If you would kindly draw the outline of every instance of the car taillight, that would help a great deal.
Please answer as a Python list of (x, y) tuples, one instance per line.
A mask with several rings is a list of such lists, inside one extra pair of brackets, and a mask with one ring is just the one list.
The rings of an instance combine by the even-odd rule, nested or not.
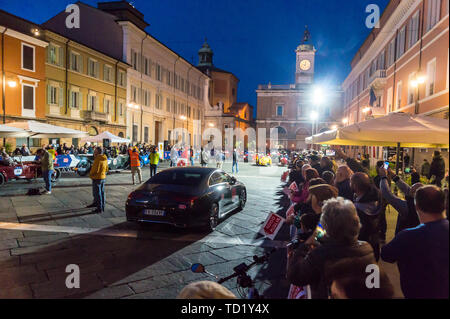
[(198, 197), (184, 197), (178, 196), (173, 199), (178, 203), (178, 208), (183, 210), (188, 208), (192, 208), (194, 206), (196, 198)]
[(137, 200), (142, 199), (143, 199), (147, 196), (141, 192), (137, 192), (135, 191), (131, 193), (130, 193), (128, 197), (128, 200), (133, 199)]

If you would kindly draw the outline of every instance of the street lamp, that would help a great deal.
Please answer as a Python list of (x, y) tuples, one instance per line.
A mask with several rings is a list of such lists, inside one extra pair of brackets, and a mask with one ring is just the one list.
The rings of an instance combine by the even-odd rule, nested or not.
[(313, 101), (315, 105), (321, 105), (324, 103), (325, 99), (324, 92), (322, 88), (320, 87), (316, 87), (314, 88), (313, 97)]
[(13, 88), (17, 86), (17, 82), (13, 80), (10, 80), (7, 82), (9, 87)]
[(348, 118), (344, 118), (342, 121), (343, 124), (346, 125), (349, 123), (349, 119)]

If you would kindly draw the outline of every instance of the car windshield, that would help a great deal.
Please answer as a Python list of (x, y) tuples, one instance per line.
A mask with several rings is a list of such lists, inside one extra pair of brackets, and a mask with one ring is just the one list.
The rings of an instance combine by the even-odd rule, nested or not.
[(167, 171), (163, 171), (152, 178), (146, 183), (157, 184), (162, 184), (183, 185), (198, 185), (205, 178), (206, 174), (195, 172), (188, 172), (180, 170), (169, 170)]

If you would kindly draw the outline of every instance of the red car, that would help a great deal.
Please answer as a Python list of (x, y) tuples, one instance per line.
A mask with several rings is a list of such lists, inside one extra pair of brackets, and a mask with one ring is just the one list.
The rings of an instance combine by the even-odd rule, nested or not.
[[(11, 180), (16, 179), (14, 180), (25, 179), (29, 181), (41, 177), (41, 173), (40, 164), (33, 162), (24, 162), (20, 163), (16, 163), (12, 166), (8, 166), (0, 165), (0, 186)], [(52, 176), (52, 181), (55, 182), (60, 178), (61, 172), (56, 167)]]

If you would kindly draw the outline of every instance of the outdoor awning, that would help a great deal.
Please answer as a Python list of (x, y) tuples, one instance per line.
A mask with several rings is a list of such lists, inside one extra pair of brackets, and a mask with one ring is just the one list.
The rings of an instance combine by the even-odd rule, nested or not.
[(366, 146), (397, 146), (399, 142), (401, 147), (432, 148), (449, 148), (449, 121), (428, 116), (415, 116), (410, 114), (400, 113), (391, 113), (386, 116), (358, 123), (345, 127), (312, 136), (305, 139), (307, 144), (347, 145)]
[(15, 138), (26, 137), (30, 135), (29, 132), (26, 131), (22, 129), (6, 125), (0, 125), (0, 138), (13, 137)]
[(58, 126), (53, 125), (36, 121), (30, 120), (31, 121), (20, 122), (16, 122), (8, 123), (8, 125), (17, 128), (28, 131), (30, 138), (82, 138), (89, 136), (87, 132), (80, 131)]
[(107, 131), (103, 132), (98, 135), (89, 137), (83, 139), (83, 142), (100, 143), (102, 143), (104, 139), (107, 139), (111, 141), (111, 143), (130, 143), (129, 139), (122, 138), (111, 133)]

